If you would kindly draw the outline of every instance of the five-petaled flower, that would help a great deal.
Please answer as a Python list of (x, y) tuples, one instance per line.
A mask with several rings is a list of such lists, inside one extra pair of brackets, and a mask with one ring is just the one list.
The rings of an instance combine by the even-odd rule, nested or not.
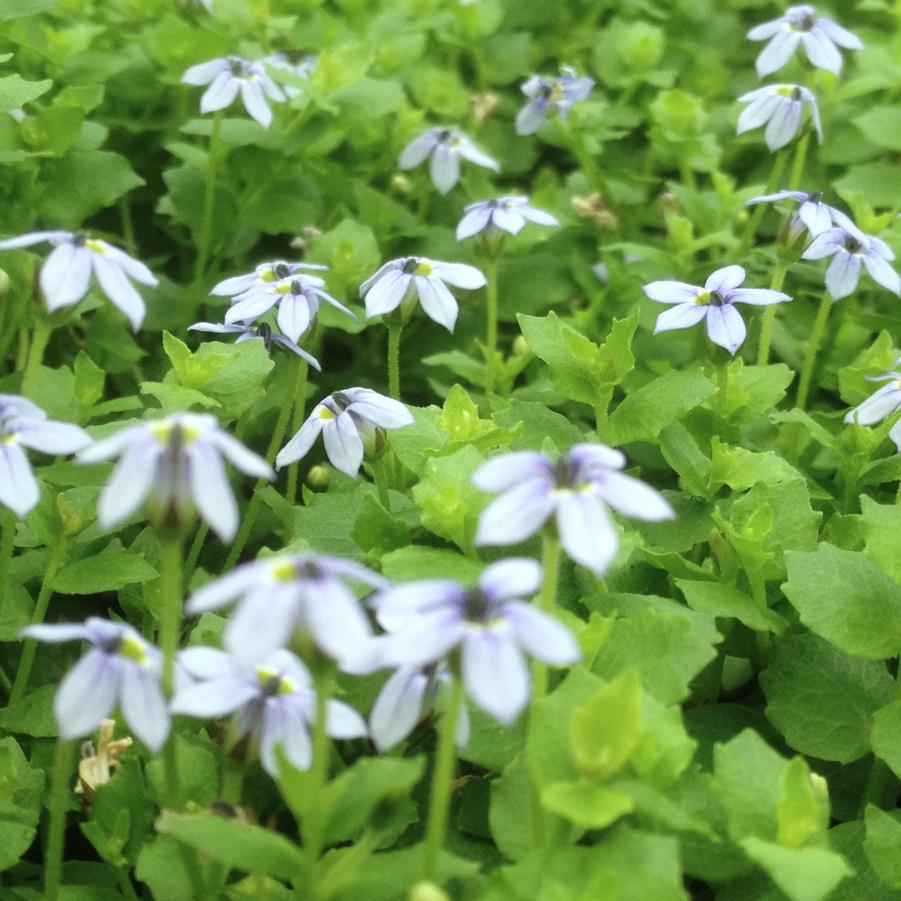
[(388, 587), (388, 581), (360, 564), (329, 556), (298, 553), (283, 553), (241, 565), (226, 575), (202, 587), (189, 598), (186, 608), (189, 613), (196, 614), (237, 602), (238, 606), (225, 629), (224, 637), (226, 645), (236, 657), (251, 663), (288, 644), (294, 634), (308, 637), (319, 649), (349, 671), (359, 671), (368, 664), (371, 652), (372, 631), (367, 618), (347, 583), (357, 583), (369, 589)]
[(553, 514), (557, 533), (564, 548), (573, 559), (601, 577), (615, 555), (619, 544), (616, 530), (609, 516), (608, 505), (623, 514), (646, 521), (659, 521), (674, 518), (674, 511), (659, 493), (642, 482), (621, 472), (626, 462), (623, 453), (604, 444), (577, 444), (553, 461), (538, 451), (519, 451), (501, 455), (482, 465), (472, 477), (473, 485), (486, 492), (503, 492), (482, 512), (475, 540), (476, 545), (510, 545), (519, 543), (539, 531)]
[(841, 54), (835, 45), (856, 50), (862, 49), (863, 44), (854, 34), (827, 18), (816, 17), (813, 5), (790, 6), (781, 17), (758, 25), (748, 32), (747, 37), (753, 41), (770, 40), (756, 60), (756, 69), (760, 79), (779, 70), (788, 62), (801, 43), (810, 63), (816, 67), (840, 74), (843, 62)]
[[(298, 658), (286, 650), (279, 650), (254, 663), (248, 663), (225, 652), (205, 647), (193, 647), (180, 652), (179, 662), (186, 675), (197, 680), (178, 689), (172, 702), (172, 712), (207, 719), (233, 714), (230, 730), (233, 743), (248, 734), (254, 747), (258, 747), (263, 768), (274, 778), (279, 777), (279, 763), (276, 748), (280, 747), (287, 762), (301, 770), (309, 769), (312, 762), (312, 744), (308, 727), (316, 718), (316, 696), (308, 670)], [(366, 736), (366, 726), (359, 714), (346, 704), (330, 699), (326, 709), (326, 731), (333, 738), (347, 739)]]
[(402, 153), (398, 161), (398, 168), (405, 170), (414, 168), (430, 157), (430, 175), (435, 188), (442, 194), (447, 194), (458, 182), (460, 174), (460, 157), (478, 165), (496, 171), (501, 170), (498, 162), (480, 150), (464, 135), (454, 130), (439, 127), (430, 129), (409, 143)]
[(896, 256), (886, 243), (877, 237), (865, 234), (846, 216), (835, 209), (832, 216), (837, 226), (824, 232), (814, 239), (802, 255), (803, 259), (814, 260), (832, 256), (832, 260), (827, 269), (825, 282), (833, 301), (849, 296), (856, 288), (863, 263), (873, 280), (896, 295), (901, 294), (901, 279), (890, 263)]
[(129, 625), (92, 617), (80, 624), (32, 625), (23, 630), (24, 635), (41, 641), (54, 643), (81, 640), (89, 641), (91, 648), (62, 680), (54, 700), (54, 709), (62, 740), (70, 740), (90, 734), (119, 706), (131, 730), (153, 752), (159, 751), (169, 734), (170, 718), (160, 684), (162, 657), (158, 649), (148, 643)]
[(483, 233), (490, 235), (493, 232), (504, 231), (512, 235), (518, 234), (527, 221), (546, 226), (556, 226), (560, 224), (554, 216), (529, 204), (529, 198), (524, 196), (506, 196), (495, 199), (476, 202), (466, 206), (464, 215), (457, 227), (456, 233), (457, 241)]
[(0, 250), (18, 249), (45, 242), (55, 246), (41, 267), (39, 281), (50, 312), (78, 303), (88, 291), (92, 273), (109, 300), (124, 313), (135, 331), (139, 330), (146, 311), (144, 301), (132, 285), (130, 279), (155, 287), (159, 282), (145, 265), (107, 242), (90, 236), (85, 233), (56, 230), (30, 233), (0, 241)]
[(235, 343), (239, 343), (259, 337), (263, 342), (268, 352), (275, 346), (280, 346), (300, 357), (317, 370), (322, 371), (318, 360), (292, 340), (279, 332), (275, 331), (268, 323), (263, 322), (255, 325), (248, 322), (226, 324), (201, 321), (188, 326), (188, 330), (217, 334), (234, 334), (239, 335)]
[(209, 414), (177, 413), (161, 419), (126, 427), (115, 434), (80, 451), (78, 455), (80, 462), (95, 463), (119, 456), (120, 460), (102, 491), (98, 503), (98, 517), (101, 527), (107, 528), (128, 518), (148, 499), (154, 519), (163, 524), (185, 525), (193, 519), (195, 509), (224, 542), (231, 540), (237, 531), (238, 509), (222, 461), (223, 455), (245, 474), (272, 479), (273, 473), (265, 461), (219, 427), (216, 418)]
[(276, 457), (276, 468), (279, 469), (304, 457), (321, 433), (329, 460), (336, 469), (352, 477), (357, 475), (366, 451), (375, 451), (379, 429), (395, 429), (412, 424), (415, 419), (403, 403), (366, 388), (354, 387), (333, 393), (317, 404), (301, 428)]
[(46, 413), (35, 404), (19, 396), (0, 394), (0, 502), (20, 517), (26, 516), (39, 502), (40, 492), (23, 447), (53, 455), (74, 453), (92, 442), (90, 436), (76, 425), (47, 419)]
[(529, 701), (530, 679), (523, 652), (548, 663), (559, 666), (575, 662), (581, 655), (573, 635), (559, 621), (521, 600), (537, 592), (541, 579), (541, 567), (535, 560), (514, 558), (492, 564), (483, 573), (474, 589), (449, 580), (414, 581), (379, 592), (371, 599), (378, 621), (390, 633), (383, 640), (382, 661), (391, 665), (416, 667), (438, 662), (459, 647), (460, 670), (466, 691), (475, 704), (504, 724), (512, 723)]
[(740, 114), (737, 125), (737, 135), (758, 128), (766, 123), (765, 138), (768, 148), (773, 152), (789, 143), (798, 133), (801, 126), (804, 105), (809, 105), (811, 118), (820, 144), (823, 138), (819, 111), (815, 96), (806, 87), (790, 84), (775, 84), (760, 88), (740, 96), (738, 100), (749, 104)]
[(717, 270), (709, 276), (703, 288), (676, 281), (655, 281), (644, 286), (645, 293), (651, 300), (675, 305), (657, 317), (654, 334), (670, 330), (688, 328), (705, 319), (708, 337), (716, 344), (734, 354), (746, 338), (746, 326), (734, 304), (767, 305), (791, 300), (790, 296), (774, 290), (741, 288), (746, 272), (741, 266), (732, 265)]
[[(875, 425), (901, 409), (901, 372), (896, 369), (875, 377), (868, 377), (872, 381), (885, 381), (886, 383), (870, 396), (844, 416), (844, 423), (856, 423), (866, 426)], [(888, 436), (894, 443), (901, 454), (901, 419), (891, 427)], [(895, 361), (896, 367), (901, 363), (901, 358)]]
[(810, 193), (790, 190), (781, 190), (773, 194), (757, 196), (746, 201), (747, 206), (762, 203), (772, 203), (784, 200), (795, 200), (799, 205), (797, 212), (793, 215), (790, 228), (793, 236), (806, 228), (811, 237), (815, 237), (831, 228), (836, 217), (840, 212), (823, 202), (823, 193), (818, 191)]
[(527, 135), (535, 133), (550, 112), (554, 111), (562, 118), (566, 118), (573, 104), (585, 100), (594, 86), (594, 80), (587, 77), (578, 77), (572, 67), (562, 66), (561, 75), (549, 80), (542, 76), (534, 75), (521, 85), (522, 93), (530, 100), (517, 114), (515, 122), (516, 134)]
[(453, 332), (458, 312), (457, 302), (445, 284), (471, 290), (483, 287), (486, 283), (486, 277), (477, 268), (464, 264), (439, 262), (422, 257), (404, 257), (386, 263), (361, 285), (360, 294), (364, 298), (367, 318), (388, 314), (400, 307), (402, 316), (409, 316), (417, 297), (426, 315)]
[(227, 108), (235, 99), (239, 92), (246, 112), (263, 127), (268, 128), (272, 120), (272, 112), (266, 99), (282, 103), (286, 98), (284, 92), (268, 75), (262, 63), (250, 61), (237, 56), (228, 56), (192, 66), (183, 74), (181, 82), (196, 86), (210, 84), (201, 98), (200, 107), (202, 114)]

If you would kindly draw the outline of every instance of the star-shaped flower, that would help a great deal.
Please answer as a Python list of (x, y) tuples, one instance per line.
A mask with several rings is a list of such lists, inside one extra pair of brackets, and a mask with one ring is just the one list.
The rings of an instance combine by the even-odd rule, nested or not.
[(561, 75), (551, 79), (535, 74), (522, 84), (521, 89), (529, 101), (518, 113), (515, 124), (516, 134), (527, 135), (535, 133), (552, 110), (562, 118), (566, 118), (573, 104), (585, 100), (595, 84), (593, 79), (586, 77), (578, 77), (574, 69), (564, 66), (561, 70)]
[(454, 130), (440, 127), (431, 129), (408, 144), (398, 160), (398, 168), (405, 170), (414, 168), (430, 157), (430, 175), (435, 188), (442, 194), (447, 194), (458, 182), (460, 174), (460, 157), (477, 165), (500, 172), (500, 164), (479, 149), (463, 134)]
[(530, 206), (528, 196), (505, 196), (492, 200), (480, 201), (466, 206), (464, 215), (457, 227), (456, 233), (457, 241), (482, 233), (504, 231), (512, 235), (518, 234), (527, 221), (546, 226), (559, 226), (558, 220), (549, 213)]
[(806, 87), (789, 84), (777, 84), (766, 86), (742, 95), (738, 100), (750, 104), (742, 111), (737, 124), (737, 135), (766, 124), (765, 139), (769, 150), (774, 151), (788, 144), (798, 133), (801, 127), (804, 105), (809, 106), (810, 114), (819, 142), (823, 141), (822, 128), (816, 98)]

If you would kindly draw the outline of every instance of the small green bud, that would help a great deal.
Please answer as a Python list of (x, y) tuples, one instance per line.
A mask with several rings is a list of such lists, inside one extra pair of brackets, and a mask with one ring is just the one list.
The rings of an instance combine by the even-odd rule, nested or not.
[(523, 335), (518, 335), (515, 339), (512, 346), (512, 356), (524, 356), (532, 352), (532, 349)]
[(0, 269), (0, 297), (8, 293), (10, 286), (10, 278), (6, 270)]
[(312, 490), (317, 491), (322, 491), (328, 489), (331, 479), (331, 472), (329, 468), (323, 465), (319, 464), (312, 467), (309, 471), (307, 477), (307, 483)]
[(423, 881), (418, 883), (411, 888), (408, 897), (408, 901), (450, 901), (450, 896), (435, 883)]

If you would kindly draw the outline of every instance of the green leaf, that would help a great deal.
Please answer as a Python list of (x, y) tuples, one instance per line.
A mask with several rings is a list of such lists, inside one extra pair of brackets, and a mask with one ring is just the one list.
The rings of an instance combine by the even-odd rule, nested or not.
[(344, 219), (330, 230), (314, 238), (309, 247), (309, 258), (311, 262), (320, 262), (330, 266), (329, 285), (339, 297), (346, 294), (379, 266), (381, 259), (379, 247), (372, 229), (351, 219)]
[(105, 591), (114, 591), (131, 584), (148, 582), (158, 577), (158, 572), (145, 559), (141, 553), (113, 549), (95, 556), (77, 561), (62, 569), (53, 580), (53, 590), (64, 594), (81, 595), (96, 594)]
[(0, 872), (16, 865), (34, 841), (41, 810), (41, 796), (44, 783), (44, 772), (30, 766), (18, 744), (13, 737), (0, 738)]
[(901, 584), (901, 556), (898, 552), (897, 536), (901, 533), (901, 505), (895, 504), (882, 505), (863, 494), (861, 498), (862, 523), (865, 542), (864, 552), (867, 558), (882, 570), (893, 578), (895, 582)]
[(619, 792), (591, 782), (555, 782), (541, 790), (541, 804), (549, 810), (562, 816), (584, 829), (603, 829), (633, 810), (635, 805), (630, 797)]
[(886, 763), (897, 777), (901, 778), (901, 700), (896, 700), (878, 710), (873, 717), (870, 740), (872, 748), (875, 754)]
[(851, 120), (871, 143), (896, 151), (901, 151), (901, 110), (896, 106), (873, 106)]
[(452, 579), (471, 585), (475, 584), (483, 569), (481, 564), (451, 549), (426, 546), (411, 545), (386, 553), (381, 560), (381, 572), (395, 583), (429, 578)]
[(641, 687), (637, 672), (630, 669), (603, 687), (572, 713), (569, 723), (569, 735), (571, 751), (576, 768), (580, 773), (593, 779), (607, 779), (616, 774), (625, 766), (638, 743), (641, 717)]
[(785, 847), (798, 848), (814, 838), (824, 839), (829, 820), (828, 785), (822, 776), (812, 774), (805, 760), (800, 757), (794, 757), (783, 770), (780, 782), (780, 796), (777, 808), (778, 842)]
[[(39, 81), (27, 81), (17, 74), (0, 78), (0, 112), (7, 112), (13, 109), (20, 108), (25, 104), (37, 98), (49, 90), (53, 83), (50, 79)], [(4, 18), (1, 7), (0, 10), (0, 18)]]
[(183, 845), (172, 837), (161, 835), (146, 844), (139, 855), (135, 872), (136, 878), (147, 885), (155, 898), (164, 898), (168, 901), (195, 901), (196, 893), (187, 864), (190, 859), (185, 853)]
[(786, 558), (789, 578), (783, 587), (786, 596), (798, 611), (802, 622), (814, 632), (850, 654), (877, 660), (897, 656), (901, 650), (901, 587), (875, 566), (862, 553), (839, 549), (824, 543), (813, 553), (787, 553)]
[(616, 446), (634, 441), (655, 439), (664, 428), (680, 420), (690, 410), (701, 404), (715, 393), (716, 388), (703, 374), (700, 369), (670, 371), (630, 394), (621, 402), (610, 416), (605, 441)]
[(821, 848), (807, 848), (791, 849), (750, 836), (741, 842), (744, 851), (763, 868), (773, 880), (792, 901), (823, 901), (841, 880), (854, 874), (846, 861), (837, 853)]
[(159, 832), (171, 836), (201, 852), (214, 861), (245, 872), (270, 875), (280, 879), (291, 880), (303, 872), (305, 865), (304, 855), (296, 845), (280, 834), (258, 826), (214, 815), (186, 816), (165, 812), (156, 820), (156, 827)]
[(0, 709), (0, 728), (12, 733), (23, 734), (41, 738), (58, 736), (58, 729), (52, 706), (57, 686), (52, 683), (42, 686), (25, 696), (21, 701)]
[(763, 608), (751, 598), (737, 589), (719, 582), (693, 581), (676, 578), (675, 583), (685, 597), (689, 607), (697, 612), (716, 617), (736, 619), (751, 629), (779, 634), (784, 631), (788, 624), (784, 618), (768, 608)]
[(901, 821), (871, 804), (868, 804), (865, 811), (866, 836), (864, 847), (867, 858), (882, 881), (893, 889), (901, 889)]
[(789, 745), (800, 752), (821, 759), (849, 763), (865, 755), (870, 750), (868, 736), (874, 712), (891, 701), (894, 691), (894, 682), (882, 664), (849, 656), (816, 636), (809, 634), (784, 636), (775, 643), (767, 666), (760, 675), (760, 682), (767, 700), (766, 716), (781, 731)]

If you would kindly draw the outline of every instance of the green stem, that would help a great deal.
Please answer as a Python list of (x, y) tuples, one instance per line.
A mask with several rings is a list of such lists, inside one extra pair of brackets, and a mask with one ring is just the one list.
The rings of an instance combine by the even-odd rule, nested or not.
[(210, 136), (205, 186), (203, 215), (197, 260), (194, 278), (194, 283), (199, 284), (204, 276), (209, 257), (211, 235), (215, 202), (215, 184), (219, 160), (219, 142), (222, 118), (223, 114), (221, 110), (215, 113)]
[(452, 678), (452, 686), (449, 702), (441, 720), (434, 766), (426, 831), (423, 876), (425, 881), (434, 881), (437, 871), (438, 855), (444, 843), (451, 797), (455, 760), (455, 740), (456, 728), (463, 700), (463, 684), (460, 675), (455, 673)]
[(0, 364), (5, 362), (14, 341), (16, 340), (20, 325), (26, 311), (28, 300), (27, 295), (18, 295), (11, 305), (7, 320), (4, 323), (2, 333), (0, 333)]
[[(774, 325), (778, 304), (771, 304), (765, 308), (758, 349), (757, 366), (764, 366), (768, 363)], [(770, 290), (781, 291), (782, 286), (787, 269), (787, 264), (782, 261), (777, 261), (771, 279)]]
[(388, 333), (388, 373), (389, 393), (392, 398), (400, 399), (400, 342), (403, 329), (403, 323), (396, 321), (391, 321), (387, 323)]
[(494, 391), (497, 347), (498, 339), (498, 297), (497, 274), (497, 256), (491, 256), (486, 261), (486, 348), (485, 391), (486, 395)]
[(44, 862), (44, 901), (57, 901), (61, 881), (66, 819), (66, 811), (71, 779), (74, 770), (76, 755), (76, 741), (57, 741), (54, 760), (49, 807), (49, 819), (46, 850)]
[(15, 536), (17, 525), (17, 516), (11, 509), (4, 507), (2, 511), (0, 522), (0, 591), (6, 591), (6, 582), (14, 551)]
[[(286, 389), (266, 454), (266, 462), (272, 464), (282, 444), (292, 410), (294, 406), (293, 400), (297, 394), (302, 368), (306, 369), (307, 363), (299, 357), (292, 354)], [(260, 491), (267, 483), (267, 479), (259, 479), (256, 484), (238, 533), (232, 545), (225, 563), (224, 570), (227, 571), (234, 567), (241, 554), (253, 528), (261, 500)]]
[[(305, 416), (309, 366), (306, 360), (301, 360), (300, 372), (294, 398), (293, 411), (291, 421), (291, 435), (296, 434), (301, 427)], [(291, 465), (288, 470), (287, 490), (285, 496), (289, 504), (293, 506), (296, 502), (296, 495), (299, 469), (298, 465)]]
[(316, 696), (316, 716), (313, 724), (312, 745), (313, 758), (308, 786), (304, 825), (304, 844), (308, 855), (309, 873), (314, 873), (322, 851), (324, 824), (322, 797), (327, 782), (330, 754), (331, 750), (327, 731), (328, 721), (328, 703), (331, 691), (331, 676), (320, 667), (314, 667), (314, 688)]
[(23, 396), (33, 398), (40, 369), (48, 342), (55, 325), (47, 318), (43, 316), (39, 316), (35, 325), (22, 382), (21, 391)]
[[(182, 566), (183, 544), (181, 537), (167, 536), (162, 541), (159, 612), (159, 625), (160, 643), (163, 654), (162, 688), (167, 698), (171, 698), (174, 688), (175, 663), (180, 637), (183, 599), (182, 594)], [(164, 749), (163, 760), (168, 792), (167, 804), (174, 810), (180, 807), (180, 784), (174, 734), (170, 736)]]
[(591, 189), (604, 196), (604, 185), (599, 171), (581, 135), (573, 129), (569, 120), (564, 120), (559, 115), (552, 117), (560, 137), (570, 149), (575, 157), (587, 180)]
[(390, 512), (389, 478), (389, 474), (386, 467), (386, 462), (390, 459), (387, 453), (372, 464), (372, 472), (376, 487), (379, 500), (383, 507)]
[(788, 187), (789, 190), (797, 190), (802, 177), (807, 155), (810, 139), (810, 130), (806, 128), (795, 148), (795, 152)]
[[(31, 620), (31, 625), (41, 625), (44, 621), (52, 594), (52, 583), (66, 555), (68, 547), (66, 539), (61, 537), (51, 550), (46, 566), (43, 579)], [(26, 638), (23, 645), (22, 653), (9, 698), (9, 705), (14, 704), (22, 700), (27, 689), (37, 648), (36, 639)]]
[(200, 554), (209, 531), (209, 525), (203, 520), (198, 527), (188, 552), (184, 568), (185, 574), (185, 584), (190, 584), (192, 575), (196, 569)]
[(724, 420), (728, 419), (728, 408), (729, 369), (730, 361), (727, 360), (717, 366), (717, 381), (718, 387), (716, 399), (717, 410), (721, 418)]
[[(546, 533), (543, 538), (542, 556), (543, 579), (540, 591), (538, 605), (541, 611), (552, 616), (556, 605), (556, 596), (561, 556), (561, 547), (559, 538), (555, 535)], [(536, 659), (533, 663), (533, 698), (537, 700), (545, 696), (547, 688), (547, 667), (544, 662)]]
[[(751, 246), (761, 219), (765, 211), (766, 204), (757, 204), (748, 221), (743, 237), (733, 258), (741, 259)], [(775, 191), (786, 165), (788, 152), (786, 148), (782, 148), (777, 153), (764, 194), (770, 194)]]
[(825, 333), (827, 322), (832, 304), (833, 303), (827, 291), (822, 298), (816, 316), (812, 332), (808, 341), (807, 351), (800, 377), (796, 405), (801, 410), (805, 409), (811, 389), (816, 387), (813, 384), (813, 377), (817, 353)]

